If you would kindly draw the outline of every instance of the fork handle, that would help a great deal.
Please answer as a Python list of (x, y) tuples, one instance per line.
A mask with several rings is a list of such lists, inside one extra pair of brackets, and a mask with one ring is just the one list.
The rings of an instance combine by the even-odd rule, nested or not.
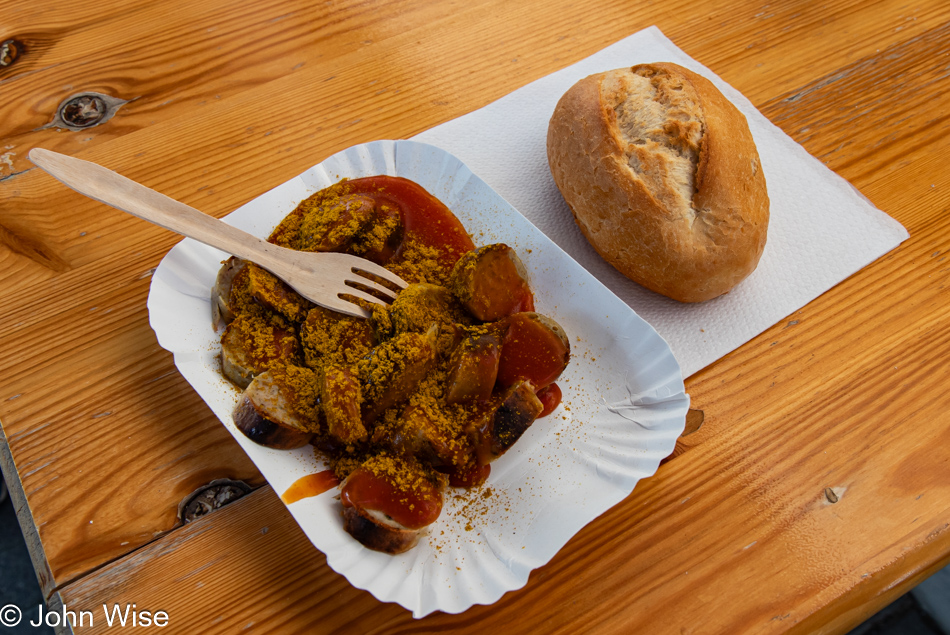
[(142, 219), (240, 258), (253, 261), (281, 278), (287, 268), (275, 256), (282, 248), (262, 240), (252, 235), (97, 164), (40, 148), (32, 148), (28, 156), (32, 162), (64, 184), (80, 193)]

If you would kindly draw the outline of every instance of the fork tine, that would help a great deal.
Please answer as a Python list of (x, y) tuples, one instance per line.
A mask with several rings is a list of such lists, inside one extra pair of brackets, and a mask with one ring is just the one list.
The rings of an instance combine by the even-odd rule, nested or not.
[(343, 281), (350, 287), (355, 289), (354, 284), (364, 287), (384, 295), (390, 303), (395, 299), (397, 292), (370, 279), (360, 276), (357, 271), (355, 276), (351, 278), (347, 278)]
[(388, 306), (388, 303), (370, 294), (355, 288), (347, 287), (345, 291), (341, 291), (341, 294), (344, 294), (356, 297), (366, 301), (384, 306)]
[(326, 296), (316, 303), (320, 306), (350, 316), (367, 319), (371, 317), (371, 312), (357, 305), (350, 301), (327, 294)]
[(408, 284), (397, 275), (384, 268), (369, 261), (364, 260), (357, 265), (354, 265), (351, 269), (352, 272), (358, 275), (362, 273), (368, 273), (391, 282), (401, 289), (407, 288)]

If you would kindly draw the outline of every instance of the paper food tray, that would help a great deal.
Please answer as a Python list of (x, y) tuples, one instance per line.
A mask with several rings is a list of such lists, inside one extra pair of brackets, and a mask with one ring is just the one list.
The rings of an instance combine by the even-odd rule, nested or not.
[[(640, 479), (651, 476), (683, 430), (689, 403), (678, 362), (657, 332), (453, 156), (433, 146), (411, 141), (379, 141), (349, 148), (236, 210), (224, 220), (263, 238), (305, 197), (342, 179), (381, 174), (406, 177), (420, 184), (458, 215), (478, 245), (502, 241), (513, 247), (526, 265), (539, 312), (550, 316), (564, 327), (572, 346), (572, 362), (558, 381), (565, 398), (556, 412), (535, 422), (510, 451), (494, 463), (486, 487), (470, 492), (451, 490), (440, 518), (415, 548), (395, 557), (364, 548), (344, 531), (336, 489), (287, 506), (312, 543), (326, 555), (329, 566), (382, 601), (397, 602), (420, 617), (437, 610), (456, 614), (475, 604), (489, 604), (526, 584), (530, 571), (548, 562), (582, 527), (628, 496)], [(162, 346), (174, 354), (175, 365), (241, 445), (279, 495), (301, 476), (326, 469), (309, 446), (293, 451), (274, 450), (251, 443), (234, 425), (230, 415), (241, 394), (220, 374), (219, 336), (212, 328), (210, 292), (225, 254), (186, 238), (167, 254), (153, 276), (148, 303), (150, 322)]]

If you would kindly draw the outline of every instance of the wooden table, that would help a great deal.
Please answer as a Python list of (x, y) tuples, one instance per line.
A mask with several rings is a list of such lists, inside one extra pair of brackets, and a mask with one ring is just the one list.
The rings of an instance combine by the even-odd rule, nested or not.
[[(47, 599), (74, 610), (128, 602), (169, 613), (169, 632), (557, 631), (670, 633), (845, 632), (950, 560), (950, 288), (950, 108), (950, 5), (942, 0), (733, 1), (505, 0), (332, 0), (310, 4), (269, 0), (102, 0), (91, 5), (11, 0), (0, 10), (0, 265), (3, 300), (0, 310), (0, 459)], [(462, 115), (651, 24), (750, 98), (774, 122), (910, 230), (910, 240), (686, 382), (695, 407), (705, 411), (705, 425), (625, 501), (581, 531), (553, 560), (493, 606), (414, 621), (404, 608), (379, 602), (332, 572), (240, 449), (178, 373), (149, 328), (145, 303), (152, 271), (177, 237), (69, 192), (26, 160), (28, 149), (41, 146), (97, 161), (214, 215), (222, 215), (345, 147), (377, 138), (405, 138)], [(186, 525), (179, 523), (178, 506), (189, 494), (218, 478), (249, 484), (250, 494)], [(111, 120), (76, 130), (48, 126), (63, 101), (89, 91), (109, 96), (99, 108), (119, 106)], [(73, 106), (67, 119), (82, 124), (94, 119), (96, 102)]]

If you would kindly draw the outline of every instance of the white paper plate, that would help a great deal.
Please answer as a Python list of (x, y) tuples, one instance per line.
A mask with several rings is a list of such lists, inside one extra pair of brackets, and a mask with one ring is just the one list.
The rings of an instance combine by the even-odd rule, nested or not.
[[(490, 604), (526, 584), (530, 571), (548, 562), (563, 545), (585, 525), (630, 494), (639, 479), (652, 475), (682, 432), (689, 403), (679, 367), (668, 346), (656, 331), (553, 243), (455, 157), (435, 147), (413, 141), (380, 141), (349, 148), (236, 210), (225, 220), (263, 238), (303, 198), (343, 178), (385, 174), (410, 178), (436, 196), (460, 218), (478, 245), (502, 241), (514, 247), (528, 268), (538, 310), (559, 322), (570, 336), (573, 360), (558, 382), (564, 393), (564, 404), (551, 415), (536, 422), (507, 454), (493, 464), (486, 490), (448, 495), (443, 513), (424, 541), (407, 553), (393, 557), (366, 549), (344, 532), (335, 490), (287, 506), (312, 543), (326, 554), (329, 566), (382, 601), (397, 602), (420, 617), (434, 611), (460, 613), (474, 604)], [(273, 450), (251, 443), (233, 424), (231, 414), (240, 394), (220, 374), (218, 334), (211, 327), (210, 290), (225, 254), (186, 238), (167, 254), (153, 276), (148, 303), (150, 322), (162, 347), (173, 353), (177, 368), (225, 425), (279, 494), (301, 476), (325, 469), (308, 447), (292, 451)]]

